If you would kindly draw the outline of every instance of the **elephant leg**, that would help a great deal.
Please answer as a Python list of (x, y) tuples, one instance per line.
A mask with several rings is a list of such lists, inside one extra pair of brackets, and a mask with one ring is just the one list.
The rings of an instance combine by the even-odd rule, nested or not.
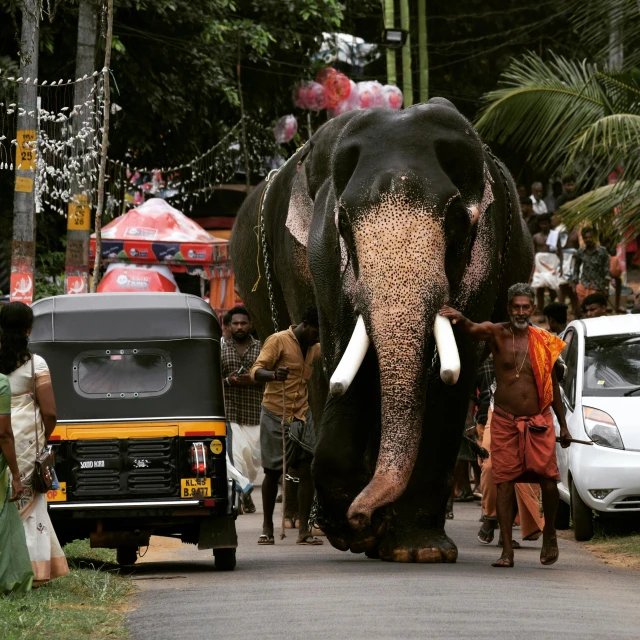
[[(385, 535), (378, 548), (379, 557), (384, 560), (400, 562), (419, 562), (428, 563), (455, 562), (458, 554), (456, 544), (445, 534), (445, 513), (447, 501), (451, 493), (453, 472), (460, 443), (462, 429), (467, 409), (466, 394), (461, 393), (459, 389), (432, 382), (433, 391), (427, 404), (423, 429), (423, 436), (418, 457), (411, 480), (401, 498), (394, 503), (388, 513), (388, 524)], [(465, 388), (465, 379), (458, 382)]]
[(350, 550), (357, 553), (368, 552), (375, 548), (384, 526), (383, 516), (373, 520), (371, 526), (357, 532), (348, 525), (346, 514), (354, 499), (370, 481), (374, 470), (379, 439), (379, 398), (370, 390), (379, 388), (367, 375), (359, 374), (346, 395), (338, 399), (329, 399), (326, 405), (315, 452), (313, 472), (318, 501), (318, 521), (333, 546), (341, 550)]

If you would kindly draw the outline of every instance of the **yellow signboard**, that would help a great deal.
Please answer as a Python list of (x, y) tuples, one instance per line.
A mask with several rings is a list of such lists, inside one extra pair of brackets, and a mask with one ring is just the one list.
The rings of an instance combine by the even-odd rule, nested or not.
[(16, 156), (16, 163), (15, 161), (16, 170), (35, 171), (36, 167), (36, 151), (35, 147), (36, 135), (36, 130), (18, 130), (16, 137), (17, 141)]
[(15, 190), (16, 192), (31, 193), (33, 190), (34, 185), (34, 181), (32, 178), (20, 177), (16, 177)]
[(47, 492), (47, 502), (57, 502), (66, 501), (67, 499), (66, 482), (59, 482), (60, 488), (56, 490), (52, 489)]
[(72, 201), (69, 202), (68, 207), (67, 228), (70, 230), (82, 230), (86, 231), (90, 230), (90, 206), (88, 202), (88, 196), (85, 194), (77, 194)]

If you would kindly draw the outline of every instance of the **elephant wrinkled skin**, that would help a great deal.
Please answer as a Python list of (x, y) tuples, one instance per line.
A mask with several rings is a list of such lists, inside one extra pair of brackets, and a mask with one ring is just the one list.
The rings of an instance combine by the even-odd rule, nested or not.
[[(515, 187), (505, 168), (501, 170), (470, 124), (447, 100), (437, 98), (399, 112), (385, 109), (351, 112), (330, 120), (272, 179), (263, 210), (275, 300), (282, 329), (297, 319), (311, 303), (318, 305), (324, 372), (318, 371), (312, 386), (312, 404), (319, 430), (313, 470), (318, 497), (319, 521), (334, 547), (388, 560), (407, 562), (455, 562), (458, 550), (444, 532), (445, 509), (468, 404), (482, 350), (461, 333), (455, 334), (461, 365), (458, 382), (448, 387), (439, 378), (433, 334), (436, 312), (447, 302), (474, 321), (499, 320), (505, 316), (507, 287), (530, 276), (533, 255), (531, 240), (521, 218)], [(265, 277), (252, 293), (257, 278), (255, 233), (264, 182), (250, 195), (239, 212), (231, 240), (231, 253), (238, 288), (263, 339), (273, 331)], [(344, 395), (328, 397), (327, 382), (345, 352), (359, 315), (363, 318), (370, 345), (360, 369)]]

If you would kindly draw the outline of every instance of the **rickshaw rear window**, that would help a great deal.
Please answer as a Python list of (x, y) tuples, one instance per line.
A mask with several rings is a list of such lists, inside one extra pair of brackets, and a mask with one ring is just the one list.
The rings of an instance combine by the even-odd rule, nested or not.
[(129, 350), (95, 351), (82, 353), (74, 360), (74, 386), (80, 395), (92, 397), (148, 397), (165, 393), (171, 385), (172, 377), (172, 367), (170, 359), (167, 354), (158, 350)]

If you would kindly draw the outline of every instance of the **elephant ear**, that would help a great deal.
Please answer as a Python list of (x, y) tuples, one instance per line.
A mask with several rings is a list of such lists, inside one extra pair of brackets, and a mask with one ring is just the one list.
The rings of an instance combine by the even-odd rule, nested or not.
[(484, 168), (484, 189), (482, 197), (480, 201), (469, 206), (470, 219), (472, 224), (477, 224), (479, 220), (484, 214), (488, 208), (494, 201), (494, 195), (492, 186), (494, 181), (489, 170), (488, 166), (485, 161)]
[(314, 209), (314, 203), (309, 194), (306, 172), (303, 165), (298, 171), (296, 176), (293, 181), (292, 185), (288, 211), (286, 221), (286, 227), (299, 244), (307, 248), (308, 236)]

